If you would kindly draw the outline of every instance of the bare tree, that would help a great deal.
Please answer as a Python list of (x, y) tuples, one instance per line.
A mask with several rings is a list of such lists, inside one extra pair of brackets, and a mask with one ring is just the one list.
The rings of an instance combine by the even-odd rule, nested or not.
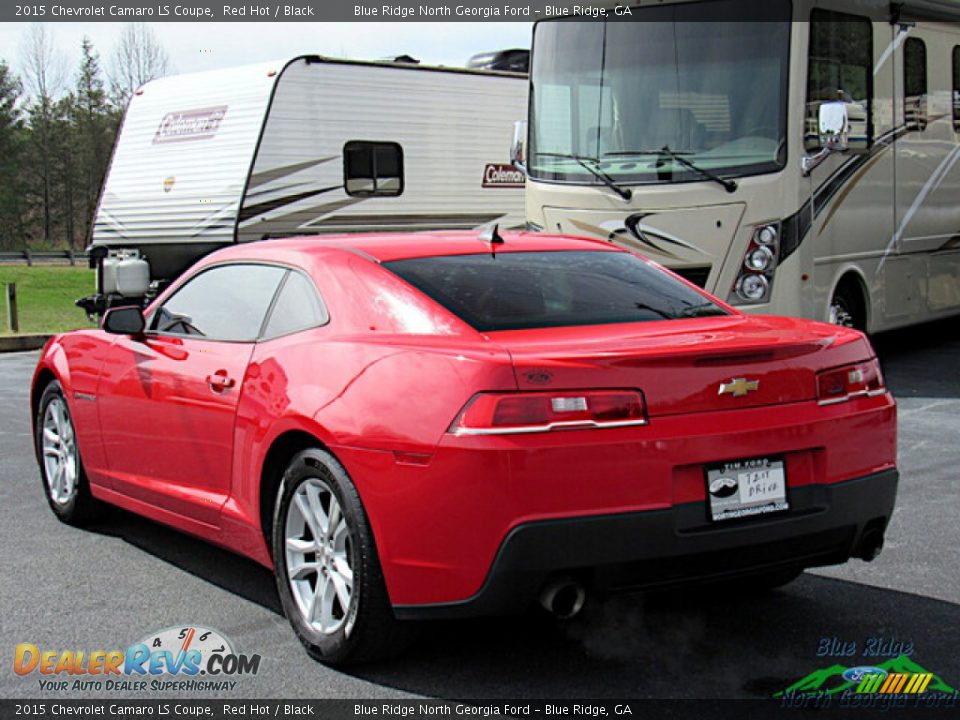
[(165, 75), (170, 69), (169, 57), (152, 28), (143, 23), (130, 23), (124, 27), (112, 54), (108, 77), (115, 102), (119, 105), (125, 105), (136, 89), (148, 81)]
[(44, 242), (49, 243), (52, 238), (54, 217), (53, 158), (52, 142), (55, 98), (62, 92), (67, 74), (65, 56), (56, 47), (47, 25), (38, 23), (30, 26), (21, 49), (24, 81), (31, 101), (28, 111), (36, 162), (32, 169), (31, 178), (32, 193), (39, 207), (42, 218), (42, 235)]
[(21, 49), (23, 77), (27, 92), (35, 102), (45, 99), (52, 100), (63, 90), (67, 74), (65, 57), (61, 50), (56, 48), (53, 37), (47, 24), (35, 23), (30, 26), (26, 34)]

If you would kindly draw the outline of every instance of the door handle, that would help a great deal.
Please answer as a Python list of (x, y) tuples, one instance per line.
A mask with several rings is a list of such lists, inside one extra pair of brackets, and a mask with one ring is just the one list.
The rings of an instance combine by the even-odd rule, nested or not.
[(222, 392), (235, 386), (235, 380), (227, 375), (225, 370), (218, 370), (217, 372), (206, 377), (206, 381), (212, 390), (216, 392)]

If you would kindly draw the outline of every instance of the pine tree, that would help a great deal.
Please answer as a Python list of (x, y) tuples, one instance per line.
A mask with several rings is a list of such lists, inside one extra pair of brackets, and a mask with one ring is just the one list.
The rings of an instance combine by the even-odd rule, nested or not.
[(85, 37), (82, 44), (82, 55), (80, 68), (77, 76), (73, 112), (73, 125), (77, 141), (79, 182), (78, 214), (79, 228), (85, 238), (89, 236), (96, 209), (96, 202), (109, 160), (111, 145), (118, 126), (119, 114), (109, 103), (102, 76), (99, 56), (89, 39)]
[(0, 247), (10, 249), (21, 246), (24, 241), (24, 219), (22, 214), (20, 164), (24, 140), (25, 129), (19, 104), (22, 88), (20, 81), (10, 70), (5, 61), (0, 60)]

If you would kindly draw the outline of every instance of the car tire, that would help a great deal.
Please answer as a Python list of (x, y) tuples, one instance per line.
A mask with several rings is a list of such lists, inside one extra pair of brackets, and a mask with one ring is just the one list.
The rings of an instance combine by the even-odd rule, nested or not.
[(328, 452), (315, 448), (301, 451), (287, 465), (276, 500), (273, 518), (273, 556), (276, 581), (282, 606), (298, 638), (313, 658), (327, 665), (341, 666), (384, 658), (400, 652), (413, 637), (414, 626), (395, 619), (388, 597), (371, 528), (357, 490), (342, 465)]
[(58, 519), (67, 524), (78, 526), (86, 525), (100, 514), (103, 505), (91, 495), (88, 481), (84, 470), (71, 414), (61, 384), (55, 379), (48, 383), (41, 396), (35, 427), (35, 444), (45, 496), (51, 509)]

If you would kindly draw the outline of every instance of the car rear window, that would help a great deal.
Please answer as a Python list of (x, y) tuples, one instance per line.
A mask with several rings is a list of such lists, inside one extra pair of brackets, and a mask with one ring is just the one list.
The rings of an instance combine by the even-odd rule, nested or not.
[(555, 251), (551, 252), (515, 252), (417, 258), (387, 262), (384, 266), (480, 331), (490, 331), (622, 323), (727, 314), (723, 309), (698, 292), (664, 272), (628, 253), (604, 251)]

